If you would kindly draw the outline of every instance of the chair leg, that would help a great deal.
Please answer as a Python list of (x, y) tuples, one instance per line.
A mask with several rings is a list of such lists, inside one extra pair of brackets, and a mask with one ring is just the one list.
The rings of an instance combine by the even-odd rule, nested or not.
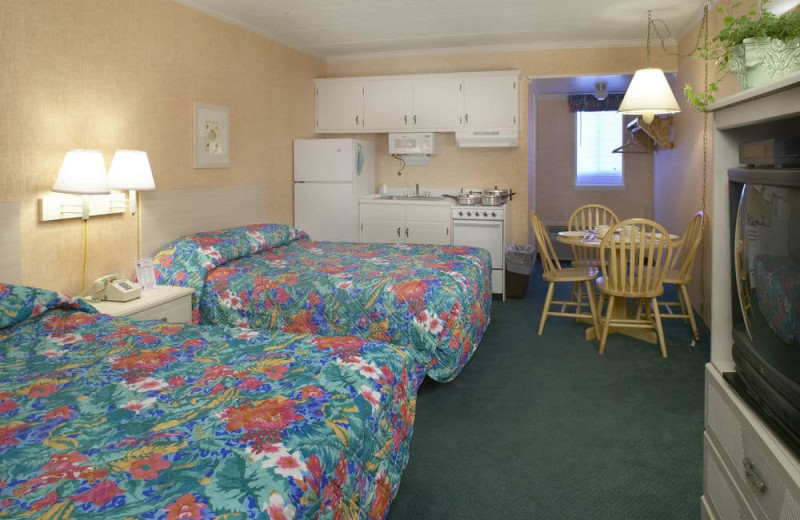
[(657, 300), (655, 297), (651, 299), (652, 303), (654, 319), (662, 355), (663, 358), (667, 358), (667, 352), (665, 342), (663, 329), (662, 325), (660, 312), (658, 306)]
[[(681, 290), (681, 288), (685, 288), (685, 285), (680, 284), (675, 286), (678, 292), (678, 298), (681, 311), (682, 315), (688, 318), (690, 313), (687, 309), (691, 309), (691, 305), (686, 300), (684, 296), (684, 291)], [(688, 320), (684, 319), (684, 323)]]
[(587, 280), (586, 285), (587, 297), (589, 301), (590, 311), (591, 313), (596, 336), (600, 336), (600, 331), (598, 317), (598, 313), (597, 306), (591, 280)]
[(544, 328), (547, 317), (552, 300), (555, 286), (555, 282), (550, 282), (543, 309), (539, 327), (538, 334), (541, 335)]
[(601, 337), (601, 341), (599, 350), (599, 354), (603, 354), (606, 344), (609, 330), (609, 326), (613, 310), (614, 304), (616, 298), (610, 295), (607, 307), (606, 314), (605, 318), (603, 322), (603, 329)]
[(682, 284), (678, 286), (682, 295), (682, 300), (685, 304), (686, 309), (686, 313), (689, 318), (695, 340), (700, 340), (699, 334), (697, 328), (696, 322), (692, 308), (688, 291), (686, 285)]

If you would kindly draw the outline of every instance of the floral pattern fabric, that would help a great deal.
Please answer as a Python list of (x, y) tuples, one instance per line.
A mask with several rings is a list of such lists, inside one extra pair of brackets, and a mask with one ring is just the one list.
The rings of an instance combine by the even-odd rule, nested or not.
[(96, 313), (82, 303), (48, 291), (0, 284), (0, 509), (2, 518), (206, 519), (222, 516), (232, 519), (385, 518), (407, 460), (413, 425), (417, 388), (424, 372), (400, 347), (353, 337), (324, 337), (242, 329), (171, 324), (117, 318)]
[(785, 342), (800, 345), (800, 261), (787, 257), (778, 257), (766, 255), (759, 255), (754, 260), (754, 284), (756, 288), (758, 307), (772, 330)]
[(330, 335), (353, 335), (411, 347), (419, 362), (427, 367), (427, 375), (441, 383), (455, 378), (474, 352), (488, 324), (491, 306), (491, 259), (488, 251), (477, 248), (454, 246), (313, 242), (303, 233), (284, 226), (268, 226), (274, 238), (262, 241), (256, 251), (230, 246), (245, 239), (233, 237), (240, 235), (264, 237), (267, 233), (252, 227), (193, 235), (177, 241), (155, 256), (159, 280), (164, 283), (194, 286), (197, 296), (196, 319), (204, 323)]

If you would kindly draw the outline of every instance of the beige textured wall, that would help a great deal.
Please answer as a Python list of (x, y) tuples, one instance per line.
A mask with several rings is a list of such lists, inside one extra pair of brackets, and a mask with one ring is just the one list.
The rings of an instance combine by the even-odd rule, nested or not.
[(570, 112), (566, 97), (540, 99), (537, 104), (537, 130), (538, 136), (537, 187), (536, 210), (546, 225), (561, 224), (566, 225), (573, 210), (582, 205), (590, 203), (602, 204), (610, 208), (622, 219), (637, 217), (651, 218), (653, 205), (653, 154), (631, 153), (623, 154), (623, 173), (625, 181), (625, 189), (598, 189), (574, 188), (576, 161), (575, 153), (576, 139), (575, 113)]
[[(322, 76), (322, 62), (168, 0), (3, 0), (0, 4), (0, 31), (2, 35), (0, 100), (0, 201), (21, 201), (23, 283), (75, 293), (81, 290), (82, 220), (38, 223), (36, 199), (49, 192), (67, 148), (101, 149), (108, 165), (116, 148), (142, 149), (148, 152), (158, 190), (268, 182), (270, 221), (292, 223), (292, 138), (313, 136), (314, 103), (312, 78)], [(136, 219), (128, 214), (98, 217), (89, 220), (88, 281), (111, 271), (131, 275), (137, 252)], [(218, 170), (192, 170), (192, 105), (194, 101), (230, 107), (231, 167)]]
[[(682, 91), (684, 84), (689, 83), (698, 91), (704, 91), (705, 72), (703, 59), (680, 57), (677, 81), (674, 82), (676, 95), (682, 110), (674, 119), (674, 148), (655, 152), (654, 171), (654, 218), (676, 233), (681, 233), (696, 212), (704, 207), (707, 216), (713, 213), (711, 188), (713, 172), (713, 116), (708, 114), (708, 149), (705, 185), (708, 189), (704, 191), (704, 115), (689, 106)], [(707, 227), (703, 251), (699, 254), (695, 265), (694, 280), (689, 289), (694, 308), (700, 313), (706, 323), (710, 323), (710, 283), (712, 266), (710, 256), (710, 223)], [(679, 53), (683, 56), (689, 55), (694, 48), (697, 40), (697, 28), (686, 33), (679, 43)], [(721, 83), (717, 98), (721, 99), (739, 90), (735, 76), (728, 76)], [(721, 15), (712, 9), (710, 13), (710, 36), (717, 34), (721, 25)], [(714, 63), (709, 63), (709, 81), (714, 81), (716, 77)], [(717, 5), (728, 6), (734, 0), (722, 0)]]
[[(365, 76), (505, 70), (521, 70), (526, 77), (547, 77), (598, 74), (631, 73), (644, 65), (645, 53), (643, 48), (611, 48), (607, 49), (581, 49), (455, 54), (441, 54), (356, 61), (330, 62), (326, 64), (326, 77)], [(513, 241), (524, 243), (529, 241), (529, 146), (528, 126), (522, 124), (519, 148), (495, 149), (461, 149), (456, 147), (453, 133), (443, 135), (441, 154), (433, 157), (429, 167), (407, 167), (402, 177), (398, 178), (396, 174), (398, 163), (388, 155), (385, 135), (377, 139), (377, 182), (410, 187), (419, 181), (423, 186), (438, 187), (498, 187), (510, 188), (517, 192), (512, 214)], [(662, 53), (654, 53), (652, 65), (674, 70), (678, 64), (675, 58)], [(525, 121), (528, 113), (528, 88), (521, 88), (520, 109), (520, 121)], [(560, 191), (535, 194), (537, 205), (543, 198), (557, 200), (569, 195)], [(540, 159), (551, 151), (540, 147), (538, 151)]]

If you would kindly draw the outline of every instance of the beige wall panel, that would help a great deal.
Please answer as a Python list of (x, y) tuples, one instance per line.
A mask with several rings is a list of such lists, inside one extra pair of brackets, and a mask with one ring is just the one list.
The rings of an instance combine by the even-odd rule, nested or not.
[[(115, 149), (130, 148), (147, 150), (158, 189), (175, 189), (261, 183), (269, 184), (268, 219), (275, 222), (292, 223), (292, 138), (313, 136), (313, 78), (323, 75), (323, 63), (240, 28), (212, 18), (168, 0), (4, 0), (0, 6), (4, 79), (0, 84), (3, 111), (0, 115), (0, 168), (0, 200), (21, 200), (23, 283), (75, 293), (81, 290), (82, 226), (81, 220), (39, 223), (36, 216), (36, 199), (49, 191), (67, 148), (89, 148), (102, 150), (108, 166)], [(88, 223), (89, 244), (87, 275), (89, 280), (111, 271), (131, 275), (137, 249), (137, 219), (127, 214), (92, 218)], [(193, 101), (229, 107), (231, 168), (207, 170), (192, 169), (192, 133)]]
[(576, 161), (575, 154), (576, 138), (575, 113), (569, 111), (567, 98), (541, 98), (537, 104), (537, 123), (538, 149), (536, 189), (536, 210), (546, 225), (555, 224), (566, 225), (573, 210), (586, 203), (598, 203), (608, 206), (622, 219), (638, 217), (651, 218), (653, 209), (653, 154), (623, 153), (624, 189), (575, 189), (574, 184)]
[[(326, 64), (326, 77), (336, 77), (436, 73), (502, 70), (521, 70), (526, 77), (626, 73), (631, 73), (644, 65), (645, 49), (639, 48), (581, 49), (422, 55), (409, 57), (330, 62)], [(385, 135), (380, 135), (376, 142), (377, 164), (377, 182), (397, 186), (413, 187), (415, 183), (431, 187), (495, 187), (510, 188), (517, 192), (512, 212), (513, 242), (528, 243), (530, 239), (529, 208), (529, 149), (528, 127), (523, 123), (520, 134), (519, 148), (494, 149), (486, 148), (470, 149), (456, 148), (453, 133), (442, 134), (441, 153), (431, 158), (430, 166), (407, 167), (401, 177), (396, 176), (400, 163), (389, 156)], [(654, 51), (652, 65), (675, 71), (677, 65), (676, 57)], [(536, 204), (544, 197), (550, 200), (585, 200), (559, 191), (536, 194)], [(528, 112), (528, 88), (523, 82), (520, 99), (520, 120), (525, 122)], [(566, 152), (562, 142), (552, 154), (549, 148), (539, 148), (539, 160), (563, 156)], [(635, 187), (638, 193), (651, 183), (649, 176), (644, 185)]]

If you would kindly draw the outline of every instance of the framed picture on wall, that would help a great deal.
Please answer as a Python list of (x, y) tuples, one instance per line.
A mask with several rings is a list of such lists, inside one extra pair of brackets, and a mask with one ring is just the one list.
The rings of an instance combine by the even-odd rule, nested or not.
[(215, 106), (194, 102), (193, 130), (193, 144), (194, 168), (226, 168), (230, 166), (229, 134), (229, 108)]

